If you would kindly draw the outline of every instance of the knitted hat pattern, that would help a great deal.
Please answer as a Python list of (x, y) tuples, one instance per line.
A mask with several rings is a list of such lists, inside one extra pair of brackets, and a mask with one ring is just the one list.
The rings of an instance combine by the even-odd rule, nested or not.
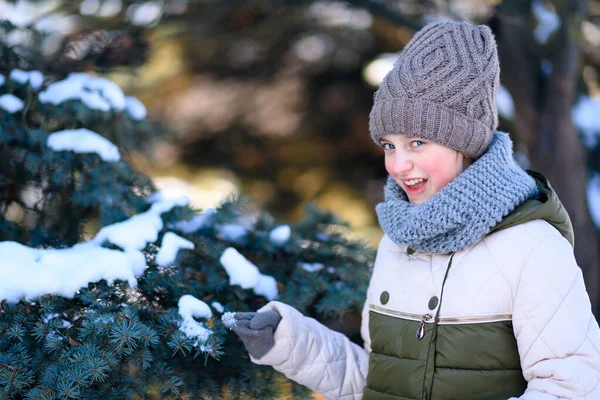
[(478, 158), (487, 150), (498, 124), (496, 96), (499, 85), (499, 63), (494, 36), (488, 26), (459, 22), (442, 22), (429, 24), (415, 34), (396, 60), (392, 70), (386, 75), (374, 97), (374, 104), (370, 114), (370, 134), (377, 144), (384, 135), (399, 134), (417, 137), (435, 142), (454, 149), (473, 158)]

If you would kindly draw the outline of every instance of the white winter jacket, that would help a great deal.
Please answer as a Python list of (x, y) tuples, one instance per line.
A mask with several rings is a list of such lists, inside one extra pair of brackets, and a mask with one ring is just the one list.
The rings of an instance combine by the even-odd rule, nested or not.
[[(444, 285), (450, 255), (430, 255), (417, 252), (409, 255), (406, 247), (398, 246), (386, 236), (381, 240), (362, 316), (361, 333), (365, 344), (363, 349), (341, 334), (333, 331), (313, 319), (305, 317), (288, 305), (273, 301), (258, 311), (275, 310), (283, 317), (275, 333), (275, 345), (261, 360), (251, 359), (258, 364), (270, 365), (291, 379), (333, 399), (361, 399), (366, 386), (371, 342), (369, 319), (372, 313), (419, 323), (419, 316), (439, 313), (439, 324), (452, 324), (467, 321), (474, 324), (498, 321), (512, 321), (522, 372), (528, 386), (518, 400), (600, 399), (600, 329), (591, 312), (590, 302), (584, 286), (581, 270), (576, 263), (570, 243), (547, 221), (534, 220), (490, 234), (476, 244), (455, 254)], [(422, 321), (428, 327), (435, 321)]]

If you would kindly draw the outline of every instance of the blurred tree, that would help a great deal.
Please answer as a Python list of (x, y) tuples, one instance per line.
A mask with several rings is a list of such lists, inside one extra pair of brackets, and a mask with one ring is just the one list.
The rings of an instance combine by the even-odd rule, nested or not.
[[(78, 2), (54, 2), (55, 12), (77, 16), (78, 26), (66, 35), (62, 46), (50, 45), (54, 32), (42, 40), (30, 35), (30, 49), (55, 49), (45, 56), (55, 60), (53, 69), (66, 65), (83, 70), (114, 70), (117, 65), (135, 65), (146, 60), (150, 48), (165, 41), (178, 43), (185, 65), (176, 79), (168, 79), (145, 88), (153, 114), (179, 129), (180, 141), (177, 145), (178, 160), (194, 166), (221, 166), (233, 170), (249, 188), (258, 187), (267, 199), (263, 205), (279, 215), (296, 210), (304, 200), (333, 198), (340, 183), (356, 188), (377, 203), (384, 171), (377, 149), (368, 141), (367, 118), (372, 91), (361, 78), (364, 67), (380, 53), (399, 51), (415, 31), (429, 21), (450, 18), (489, 24), (497, 34), (502, 70), (502, 81), (512, 94), (516, 112), (513, 120), (503, 120), (502, 128), (513, 132), (518, 151), (528, 159), (529, 167), (548, 174), (574, 220), (577, 240), (576, 253), (596, 310), (599, 302), (600, 286), (597, 233), (589, 214), (586, 191), (589, 168), (600, 171), (599, 145), (586, 150), (572, 124), (571, 111), (578, 95), (594, 90), (600, 63), (598, 18), (600, 2), (595, 0), (474, 1), (470, 0), (434, 1), (287, 1), (269, 2), (249, 0), (225, 3), (219, 2), (89, 0)], [(23, 33), (4, 38), (29, 37)], [(20, 53), (28, 46), (19, 42)], [(138, 89), (145, 87), (135, 80)]]
[[(164, 399), (308, 398), (312, 396), (306, 388), (287, 381), (271, 368), (253, 365), (239, 340), (220, 317), (234, 311), (254, 311), (275, 297), (326, 323), (358, 313), (365, 298), (372, 253), (364, 244), (346, 239), (347, 227), (332, 215), (310, 207), (304, 219), (292, 226), (279, 225), (265, 212), (248, 221), (242, 199), (227, 200), (216, 210), (198, 211), (189, 206), (186, 198), (171, 199), (156, 190), (148, 177), (129, 166), (128, 150), (144, 151), (161, 133), (160, 126), (146, 119), (146, 108), (111, 81), (79, 71), (81, 63), (54, 65), (34, 47), (0, 46), (3, 62), (0, 77), (0, 302), (0, 397), (4, 399), (105, 399), (160, 398)], [(102, 35), (92, 37), (101, 47), (90, 61), (107, 60), (100, 53), (113, 51)], [(6, 37), (19, 28), (5, 24)], [(111, 66), (119, 66), (123, 58), (111, 58)]]
[[(496, 32), (501, 62), (502, 82), (511, 93), (515, 104), (514, 132), (518, 142), (517, 149), (530, 159), (530, 168), (543, 172), (553, 184), (570, 215), (575, 229), (575, 250), (578, 263), (583, 269), (587, 288), (596, 313), (600, 304), (600, 265), (597, 229), (590, 215), (587, 196), (588, 169), (587, 152), (573, 124), (572, 110), (579, 93), (579, 87), (582, 80), (582, 59), (581, 48), (585, 48), (582, 25), (588, 18), (589, 0), (556, 0), (544, 5), (540, 2), (503, 1), (498, 5), (496, 14), (490, 23)], [(556, 19), (556, 27), (547, 39), (540, 37), (539, 26), (544, 22), (537, 20), (533, 12), (536, 7), (548, 7), (545, 12), (548, 17)]]

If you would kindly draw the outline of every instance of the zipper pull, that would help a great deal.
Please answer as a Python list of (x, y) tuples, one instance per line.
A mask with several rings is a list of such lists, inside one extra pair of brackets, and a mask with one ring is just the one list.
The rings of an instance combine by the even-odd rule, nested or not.
[(417, 340), (421, 340), (424, 336), (424, 331), (425, 323), (429, 321), (433, 318), (433, 314), (424, 314), (422, 318), (418, 329), (416, 333)]

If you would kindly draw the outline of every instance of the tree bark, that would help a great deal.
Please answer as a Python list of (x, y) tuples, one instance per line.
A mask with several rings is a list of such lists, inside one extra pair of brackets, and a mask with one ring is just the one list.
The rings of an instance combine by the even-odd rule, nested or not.
[[(575, 253), (578, 263), (583, 271), (587, 289), (595, 312), (599, 310), (600, 280), (599, 267), (599, 246), (596, 228), (592, 222), (587, 202), (587, 157), (585, 149), (573, 125), (571, 111), (576, 95), (576, 86), (580, 70), (579, 66), (580, 54), (577, 38), (581, 23), (587, 12), (588, 0), (571, 0), (553, 1), (562, 23), (547, 45), (541, 45), (534, 40), (535, 21), (531, 13), (531, 1), (504, 0), (497, 8), (496, 31), (500, 60), (502, 84), (511, 92), (515, 106), (515, 133), (516, 149), (529, 157), (531, 169), (538, 170), (547, 176), (571, 217), (575, 232)], [(551, 66), (551, 71), (543, 72), (542, 62)]]

